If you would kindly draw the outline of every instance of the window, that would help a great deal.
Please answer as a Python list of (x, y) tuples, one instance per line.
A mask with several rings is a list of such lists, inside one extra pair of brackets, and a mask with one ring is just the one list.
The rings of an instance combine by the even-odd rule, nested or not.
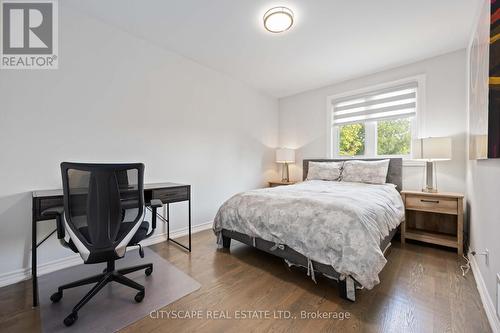
[(417, 103), (418, 83), (416, 81), (408, 83), (355, 95), (339, 98), (332, 100), (331, 123), (332, 156), (337, 157), (355, 156), (372, 157), (409, 157), (411, 153), (412, 138), (415, 133), (415, 120), (417, 113)]
[(354, 124), (340, 125), (339, 128), (339, 155), (346, 156), (351, 156), (364, 155), (365, 151), (365, 127), (364, 123), (352, 123)]
[(377, 121), (377, 155), (387, 156), (388, 155), (410, 155), (411, 151), (411, 118), (400, 118), (402, 119), (386, 120)]

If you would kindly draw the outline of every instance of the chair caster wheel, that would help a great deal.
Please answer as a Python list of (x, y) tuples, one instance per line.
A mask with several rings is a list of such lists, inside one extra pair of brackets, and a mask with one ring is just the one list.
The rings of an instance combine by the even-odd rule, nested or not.
[(151, 275), (153, 271), (152, 266), (151, 268), (147, 268), (145, 271), (146, 276), (150, 276)]
[(78, 319), (78, 315), (77, 312), (73, 312), (65, 318), (64, 321), (65, 326), (69, 326), (68, 327), (74, 324), (74, 322)]
[(142, 299), (143, 301), (145, 295), (144, 291), (142, 291), (138, 292), (135, 296), (135, 301), (138, 303), (142, 302)]
[(63, 293), (59, 291), (55, 293), (50, 296), (50, 300), (54, 303), (56, 303), (60, 301), (63, 295)]

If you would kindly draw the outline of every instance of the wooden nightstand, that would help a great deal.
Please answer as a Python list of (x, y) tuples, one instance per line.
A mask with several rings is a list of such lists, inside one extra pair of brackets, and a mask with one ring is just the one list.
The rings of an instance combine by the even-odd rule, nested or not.
[(459, 255), (463, 255), (463, 194), (442, 192), (438, 193), (428, 193), (417, 191), (403, 191), (401, 192), (405, 208), (405, 221), (401, 226), (401, 242), (405, 244), (405, 239), (409, 239), (456, 248)]
[(270, 181), (269, 183), (269, 187), (274, 187), (287, 185), (291, 185), (297, 183), (294, 181), (285, 182), (281, 181)]

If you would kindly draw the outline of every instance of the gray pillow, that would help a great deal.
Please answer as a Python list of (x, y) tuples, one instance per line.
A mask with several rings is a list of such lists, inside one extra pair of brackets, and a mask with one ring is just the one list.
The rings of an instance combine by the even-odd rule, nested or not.
[(390, 160), (385, 158), (384, 160), (372, 161), (363, 161), (359, 160), (347, 161), (344, 164), (342, 174), (342, 181), (351, 182), (358, 182), (374, 184), (385, 184), (387, 176), (388, 168)]
[(342, 168), (343, 162), (309, 162), (308, 169), (307, 180), (321, 180), (336, 181), (340, 179)]

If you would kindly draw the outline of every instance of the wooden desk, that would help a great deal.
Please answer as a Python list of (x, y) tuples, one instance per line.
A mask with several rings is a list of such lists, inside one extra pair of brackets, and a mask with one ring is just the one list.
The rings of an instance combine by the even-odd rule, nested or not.
[[(171, 241), (185, 249), (191, 252), (191, 189), (190, 185), (171, 183), (156, 183), (152, 184), (144, 184), (144, 196), (146, 207), (151, 211), (149, 207), (151, 199), (160, 199), (166, 206), (166, 217), (156, 214), (160, 219), (167, 224), (167, 241)], [(42, 212), (48, 208), (64, 206), (62, 189), (54, 190), (41, 190), (32, 192), (32, 263), (31, 267), (33, 290), (33, 306), (35, 307), (39, 305), (38, 296), (37, 265), (37, 248), (57, 231), (53, 231), (39, 242), (37, 242), (37, 222), (55, 219), (55, 216), (42, 216)], [(169, 203), (188, 201), (188, 247), (169, 237)]]

